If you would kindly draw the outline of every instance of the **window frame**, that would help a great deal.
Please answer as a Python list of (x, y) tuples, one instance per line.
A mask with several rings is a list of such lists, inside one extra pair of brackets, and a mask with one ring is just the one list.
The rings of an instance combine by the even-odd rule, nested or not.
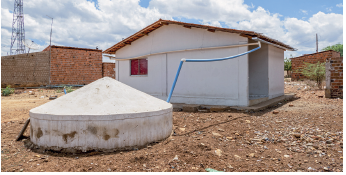
[[(147, 77), (148, 75), (148, 58), (140, 58), (136, 59), (130, 59), (129, 62), (129, 74), (131, 78), (131, 76), (134, 77)], [(140, 60), (142, 59), (146, 59), (147, 61), (147, 74), (139, 75), (140, 74), (136, 75), (132, 75), (132, 60), (138, 60), (138, 67), (138, 71), (140, 71), (140, 63), (139, 59)]]

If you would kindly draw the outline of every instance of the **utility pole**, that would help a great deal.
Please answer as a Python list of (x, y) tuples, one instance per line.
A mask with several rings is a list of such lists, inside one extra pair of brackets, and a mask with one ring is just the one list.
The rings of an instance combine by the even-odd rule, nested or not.
[(318, 36), (316, 32), (316, 54), (318, 51)]
[(49, 47), (50, 47), (49, 56), (50, 60), (49, 58), (49, 87), (51, 84), (51, 69), (50, 71), (51, 67), (51, 44), (52, 30), (53, 18), (47, 15), (46, 16), (52, 19), (51, 27), (50, 38), (50, 43)]

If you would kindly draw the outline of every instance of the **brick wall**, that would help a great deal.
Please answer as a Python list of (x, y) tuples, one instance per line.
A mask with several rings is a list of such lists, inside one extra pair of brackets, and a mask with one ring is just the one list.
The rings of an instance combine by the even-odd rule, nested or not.
[(343, 57), (336, 57), (328, 59), (327, 58), (326, 65), (326, 91), (325, 89), (326, 95), (324, 95), (328, 98), (343, 98)]
[(88, 84), (102, 77), (102, 50), (90, 49), (86, 49), (69, 47), (57, 46), (52, 46), (51, 50), (52, 54), (51, 59), (51, 84), (54, 85), (62, 84), (77, 85), (81, 85)]
[(115, 79), (115, 63), (102, 63), (102, 76), (105, 77), (110, 77), (114, 79)]
[(81, 85), (88, 84), (105, 76), (115, 78), (115, 63), (102, 63), (102, 50), (59, 46), (52, 46), (51, 51), (51, 60), (50, 64), (49, 53), (50, 48), (48, 47), (41, 52), (1, 57), (1, 86), (5, 87), (10, 84), (13, 87), (32, 87), (49, 85), (49, 79), (52, 85), (60, 85), (64, 84), (69, 85)]
[(310, 54), (304, 55), (299, 57), (291, 58), (292, 64), (292, 73), (291, 77), (293, 80), (297, 80), (307, 78), (300, 73), (294, 72), (296, 71), (303, 67), (305, 65), (303, 62), (311, 63), (314, 64), (318, 62), (319, 60), (320, 64), (322, 62), (326, 62), (327, 57), (328, 58), (331, 58), (340, 57), (340, 53), (332, 50), (328, 50), (330, 51), (326, 51)]
[(3, 56), (1, 58), (1, 87), (6, 87), (7, 85), (11, 85), (11, 87), (34, 87), (43, 85), (47, 85), (49, 82), (49, 52), (34, 52), (36, 53), (20, 54), (19, 55)]

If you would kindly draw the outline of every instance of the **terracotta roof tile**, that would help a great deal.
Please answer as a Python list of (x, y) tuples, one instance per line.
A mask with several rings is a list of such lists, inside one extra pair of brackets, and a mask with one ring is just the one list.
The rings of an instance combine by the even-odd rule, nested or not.
[(181, 25), (185, 27), (193, 27), (207, 29), (232, 33), (237, 33), (244, 37), (252, 38), (253, 37), (257, 37), (268, 42), (284, 47), (290, 49), (294, 50), (294, 48), (279, 41), (263, 35), (262, 34), (251, 31), (239, 30), (227, 28), (223, 28), (212, 26), (198, 24), (179, 22), (180, 21), (163, 20), (161, 19), (157, 21), (141, 30), (125, 39), (121, 41), (109, 48), (104, 51), (103, 53), (111, 54), (115, 54), (116, 51), (136, 40), (159, 28), (164, 25), (173, 24)]

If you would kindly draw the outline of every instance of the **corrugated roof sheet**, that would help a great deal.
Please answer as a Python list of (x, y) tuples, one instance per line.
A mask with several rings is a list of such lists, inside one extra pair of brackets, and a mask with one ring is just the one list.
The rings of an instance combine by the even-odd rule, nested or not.
[(251, 31), (239, 30), (227, 28), (223, 28), (205, 25), (189, 23), (181, 22), (178, 21), (164, 20), (161, 19), (157, 21), (141, 30), (125, 39), (121, 41), (109, 48), (104, 51), (103, 53), (111, 54), (115, 54), (115, 52), (125, 46), (142, 37), (149, 34), (151, 32), (164, 25), (173, 24), (181, 25), (188, 28), (194, 27), (199, 28), (206, 29), (213, 32), (214, 31), (220, 31), (232, 33), (237, 33), (244, 37), (253, 38), (253, 37), (257, 37), (261, 39), (280, 46), (290, 49), (295, 50), (294, 48), (279, 41), (258, 33)]

